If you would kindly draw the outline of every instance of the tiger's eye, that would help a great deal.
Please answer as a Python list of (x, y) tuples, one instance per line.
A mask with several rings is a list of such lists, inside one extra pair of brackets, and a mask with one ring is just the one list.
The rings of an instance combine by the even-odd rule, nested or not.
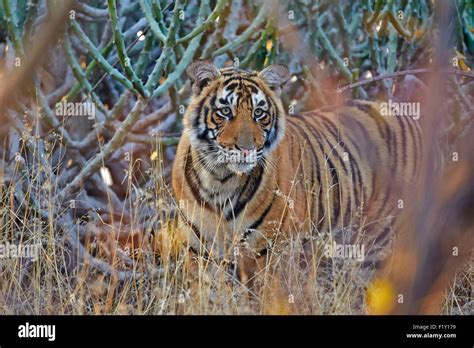
[(255, 117), (260, 117), (262, 115), (263, 111), (261, 109), (258, 109), (254, 110), (254, 113)]
[(227, 116), (231, 114), (231, 109), (229, 107), (225, 107), (221, 109), (221, 113), (226, 116)]

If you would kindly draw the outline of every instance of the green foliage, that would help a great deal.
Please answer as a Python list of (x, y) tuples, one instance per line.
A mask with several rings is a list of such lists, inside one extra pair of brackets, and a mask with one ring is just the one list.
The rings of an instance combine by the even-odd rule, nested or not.
[[(324, 105), (334, 98), (334, 90), (321, 87), (331, 80), (333, 85), (347, 85), (361, 79), (384, 75), (404, 70), (429, 67), (433, 51), (433, 41), (438, 34), (436, 24), (436, 4), (428, 0), (401, 0), (329, 1), (303, 0), (288, 2), (253, 2), (245, 0), (191, 1), (170, 2), (154, 0), (141, 0), (137, 2), (109, 0), (99, 0), (91, 2), (78, 2), (64, 33), (63, 55), (77, 82), (63, 96), (69, 101), (81, 101), (91, 98), (108, 120), (114, 115), (113, 108), (129, 91), (146, 104), (157, 98), (171, 98), (176, 102), (182, 103), (190, 92), (184, 72), (188, 64), (198, 58), (214, 60), (218, 66), (234, 65), (244, 69), (259, 70), (274, 62), (287, 64), (295, 77), (283, 101), (299, 100), (298, 109), (304, 109), (312, 105)], [(0, 7), (0, 26), (9, 33), (8, 40), (13, 44), (16, 55), (21, 56), (26, 46), (33, 44), (29, 39), (37, 30), (55, 3), (42, 0), (2, 0)], [(460, 0), (455, 3), (454, 27), (452, 50), (448, 55), (460, 57), (466, 70), (473, 64), (473, 16), (474, 6), (472, 0)], [(392, 95), (393, 80), (388, 79), (379, 83), (360, 86), (352, 92), (354, 97), (373, 98)]]
[[(390, 74), (402, 70), (429, 67), (433, 51), (433, 42), (437, 34), (435, 4), (428, 0), (415, 1), (409, 0), (324, 1), (302, 0), (287, 3), (273, 2), (254, 3), (246, 0), (190, 1), (175, 1), (141, 0), (137, 2), (109, 0), (98, 0), (91, 2), (77, 2), (76, 8), (69, 15), (68, 26), (63, 34), (62, 59), (57, 65), (65, 63), (75, 78), (75, 84), (65, 89), (61, 97), (73, 102), (92, 100), (103, 116), (98, 118), (101, 127), (110, 127), (124, 108), (129, 112), (108, 143), (121, 146), (131, 126), (141, 115), (137, 112), (151, 104), (162, 103), (156, 99), (171, 100), (175, 114), (189, 94), (189, 84), (184, 72), (192, 61), (199, 58), (214, 60), (218, 66), (234, 65), (243, 69), (260, 70), (272, 63), (286, 63), (294, 76), (284, 96), (284, 104), (299, 100), (297, 110), (328, 104), (339, 96), (324, 85), (347, 85), (361, 79)], [(4, 17), (0, 22), (5, 30), (17, 56), (24, 56), (25, 46), (35, 44), (32, 39), (55, 3), (42, 0), (2, 0), (0, 16)], [(460, 57), (463, 68), (468, 70), (472, 63), (473, 34), (472, 29), (473, 1), (457, 1), (453, 21), (457, 30), (453, 35), (452, 56)], [(392, 96), (394, 79), (387, 79), (375, 84), (362, 85), (352, 91), (352, 97), (375, 98)], [(65, 194), (94, 172), (106, 157), (117, 149), (111, 148), (107, 155), (99, 154), (81, 173), (62, 193)], [(176, 117), (175, 129), (180, 129), (181, 117)], [(51, 119), (49, 124), (55, 124), (58, 120)], [(63, 77), (55, 76), (61, 82)]]

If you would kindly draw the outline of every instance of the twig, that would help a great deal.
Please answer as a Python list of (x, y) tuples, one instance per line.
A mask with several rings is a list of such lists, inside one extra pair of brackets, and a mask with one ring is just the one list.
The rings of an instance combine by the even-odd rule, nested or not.
[[(341, 93), (348, 89), (352, 89), (356, 87), (382, 80), (412, 74), (417, 74), (435, 72), (431, 69), (423, 68), (425, 69), (418, 69), (402, 71), (393, 73), (364, 80), (344, 86), (338, 89), (337, 88), (337, 93)], [(474, 73), (467, 72), (460, 70), (451, 69), (447, 69), (445, 73), (452, 74), (473, 78), (474, 78)]]
[(250, 26), (238, 37), (224, 46), (214, 52), (213, 57), (216, 57), (229, 51), (233, 50), (238, 47), (244, 42), (250, 38), (256, 31), (259, 26), (264, 23), (266, 16), (270, 13), (266, 2), (261, 8), (258, 14), (252, 22)]
[(166, 145), (177, 145), (179, 141), (180, 137), (178, 136), (159, 136), (161, 135), (153, 136), (145, 135), (132, 133), (128, 133), (126, 137), (128, 141), (140, 143), (150, 144), (157, 145), (155, 144)]
[(181, 9), (179, 1), (177, 1), (174, 8), (173, 12), (173, 16), (168, 32), (163, 50), (152, 71), (147, 80), (145, 87), (151, 93), (155, 88), (169, 61), (173, 52), (173, 48), (175, 44), (176, 37), (176, 33), (178, 29), (179, 16)]
[(81, 171), (58, 195), (58, 199), (62, 200), (72, 191), (77, 189), (80, 185), (81, 181), (85, 180), (96, 172), (107, 158), (117, 149), (135, 122), (142, 113), (145, 106), (145, 102), (140, 96), (132, 110), (109, 142), (104, 147), (101, 152), (94, 157)]
[[(136, 34), (137, 31), (142, 28), (146, 25), (146, 19), (143, 18), (136, 23), (131, 27), (124, 33), (124, 40), (126, 41)], [(82, 87), (80, 83), (77, 83), (71, 90), (66, 97), (67, 100), (73, 100), (77, 94)], [(113, 44), (113, 40), (110, 40), (105, 47), (101, 49), (101, 53), (105, 58), (111, 52), (114, 46)], [(85, 75), (88, 76), (90, 75), (97, 65), (97, 61), (93, 59), (87, 67), (85, 71)], [(101, 77), (98, 82), (94, 85), (92, 90), (96, 89), (97, 83), (101, 82), (108, 74), (106, 71)], [(127, 51), (133, 47), (139, 40), (138, 36), (127, 48)], [(143, 35), (145, 35), (148, 28), (144, 28)], [(115, 61), (111, 66), (115, 66), (119, 61)]]
[(336, 51), (332, 45), (329, 39), (322, 28), (321, 24), (319, 20), (316, 21), (317, 27), (317, 36), (322, 45), (326, 50), (334, 61), (335, 61), (344, 77), (348, 82), (352, 82), (352, 75), (350, 71), (344, 63), (342, 59)]
[[(171, 85), (175, 83), (178, 78), (183, 74), (184, 70), (188, 67), (192, 60), (199, 46), (203, 33), (201, 33), (194, 37), (191, 41), (184, 54), (179, 64), (175, 67), (174, 71), (170, 74), (164, 83), (155, 89), (152, 95), (153, 98), (156, 98), (160, 96), (169, 89)], [(200, 25), (204, 19), (204, 14), (206, 6), (207, 8), (208, 1), (203, 1), (201, 4), (197, 20), (197, 24)]]
[(246, 57), (244, 58), (240, 64), (241, 69), (246, 69), (254, 58), (258, 52), (259, 49), (266, 43), (267, 39), (268, 36), (272, 34), (273, 30), (273, 22), (270, 18), (267, 22), (265, 29), (263, 30), (260, 37), (251, 47), (248, 52)]
[(64, 94), (68, 92), (74, 84), (74, 80), (72, 71), (68, 68), (66, 74), (63, 84), (50, 94), (47, 97), (48, 104), (51, 106), (58, 102), (64, 95)]
[(205, 20), (203, 24), (202, 24), (196, 28), (190, 33), (183, 37), (177, 40), (178, 44), (186, 42), (190, 40), (199, 34), (207, 29), (221, 14), (225, 6), (229, 4), (230, 3), (226, 0), (219, 0), (214, 9), (207, 19)]
[(166, 41), (166, 37), (164, 33), (162, 31), (152, 14), (151, 8), (149, 7), (147, 2), (144, 0), (139, 0), (139, 3), (147, 21), (148, 21), (149, 27), (151, 30), (154, 36), (160, 41), (164, 43)]
[(108, 110), (104, 106), (98, 96), (94, 93), (91, 85), (84, 72), (75, 58), (72, 49), (70, 41), (67, 35), (63, 38), (63, 45), (66, 57), (68, 64), (71, 68), (75, 77), (79, 82), (86, 90), (88, 95), (92, 98), (93, 101), (102, 112), (106, 115), (108, 114)]
[(72, 20), (71, 25), (75, 33), (79, 38), (89, 52), (101, 67), (103, 69), (109, 73), (112, 77), (122, 84), (127, 88), (133, 90), (136, 94), (140, 95), (140, 92), (136, 90), (134, 86), (130, 80), (111, 65), (107, 61), (104, 57), (100, 52), (90, 40), (80, 27), (78, 23), (74, 20)]
[(113, 31), (114, 41), (117, 51), (118, 56), (121, 64), (127, 76), (131, 81), (136, 90), (140, 93), (140, 95), (146, 98), (150, 95), (145, 89), (141, 81), (136, 74), (131, 65), (130, 59), (127, 55), (124, 42), (123, 35), (119, 27), (116, 0), (108, 0), (108, 4)]
[(70, 244), (71, 248), (77, 252), (77, 255), (81, 261), (81, 262), (89, 264), (93, 268), (97, 269), (99, 271), (104, 274), (115, 276), (120, 280), (124, 281), (132, 278), (137, 279), (143, 276), (135, 270), (124, 271), (120, 271), (115, 269), (109, 264), (90, 255), (79, 240), (77, 236), (74, 228), (68, 228), (63, 224), (62, 229), (65, 234), (66, 240)]
[(105, 9), (99, 9), (91, 6), (79, 1), (77, 5), (77, 9), (82, 13), (90, 17), (97, 18), (107, 18), (109, 14), (109, 12)]
[(133, 126), (132, 131), (137, 132), (141, 131), (142, 130), (152, 124), (156, 123), (161, 120), (161, 119), (172, 111), (171, 104), (172, 103), (168, 102), (165, 104), (157, 110), (156, 110), (150, 114), (143, 117)]
[(9, 35), (10, 39), (12, 40), (13, 44), (17, 57), (23, 58), (25, 52), (23, 46), (21, 39), (20, 32), (18, 25), (18, 20), (15, 13), (12, 10), (12, 5), (9, 0), (2, 0), (3, 6), (5, 12), (6, 20), (6, 25)]
[(59, 121), (47, 102), (46, 98), (40, 88), (39, 83), (36, 83), (36, 89), (38, 100), (44, 115), (46, 121), (50, 127), (57, 130), (61, 134), (62, 138), (65, 145), (69, 145), (74, 147), (74, 141), (71, 137), (68, 132)]

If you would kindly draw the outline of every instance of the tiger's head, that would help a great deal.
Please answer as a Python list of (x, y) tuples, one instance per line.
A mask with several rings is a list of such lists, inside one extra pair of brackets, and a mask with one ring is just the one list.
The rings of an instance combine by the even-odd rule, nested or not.
[(191, 102), (184, 119), (185, 130), (190, 137), (192, 147), (197, 150), (203, 162), (208, 164), (212, 163), (212, 168), (223, 168), (235, 173), (248, 173), (273, 150), (283, 137), (285, 128), (285, 113), (280, 99), (281, 89), (291, 76), (285, 65), (271, 65), (258, 73), (244, 71), (232, 68), (217, 69), (212, 63), (205, 61), (196, 61), (188, 67), (187, 72), (193, 83), (192, 87), (193, 93)]

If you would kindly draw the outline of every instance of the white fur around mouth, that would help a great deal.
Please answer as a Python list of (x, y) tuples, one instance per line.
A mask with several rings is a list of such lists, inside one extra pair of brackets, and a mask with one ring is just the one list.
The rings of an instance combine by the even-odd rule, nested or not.
[(233, 163), (227, 165), (228, 169), (233, 172), (240, 175), (249, 172), (255, 167), (256, 163)]

